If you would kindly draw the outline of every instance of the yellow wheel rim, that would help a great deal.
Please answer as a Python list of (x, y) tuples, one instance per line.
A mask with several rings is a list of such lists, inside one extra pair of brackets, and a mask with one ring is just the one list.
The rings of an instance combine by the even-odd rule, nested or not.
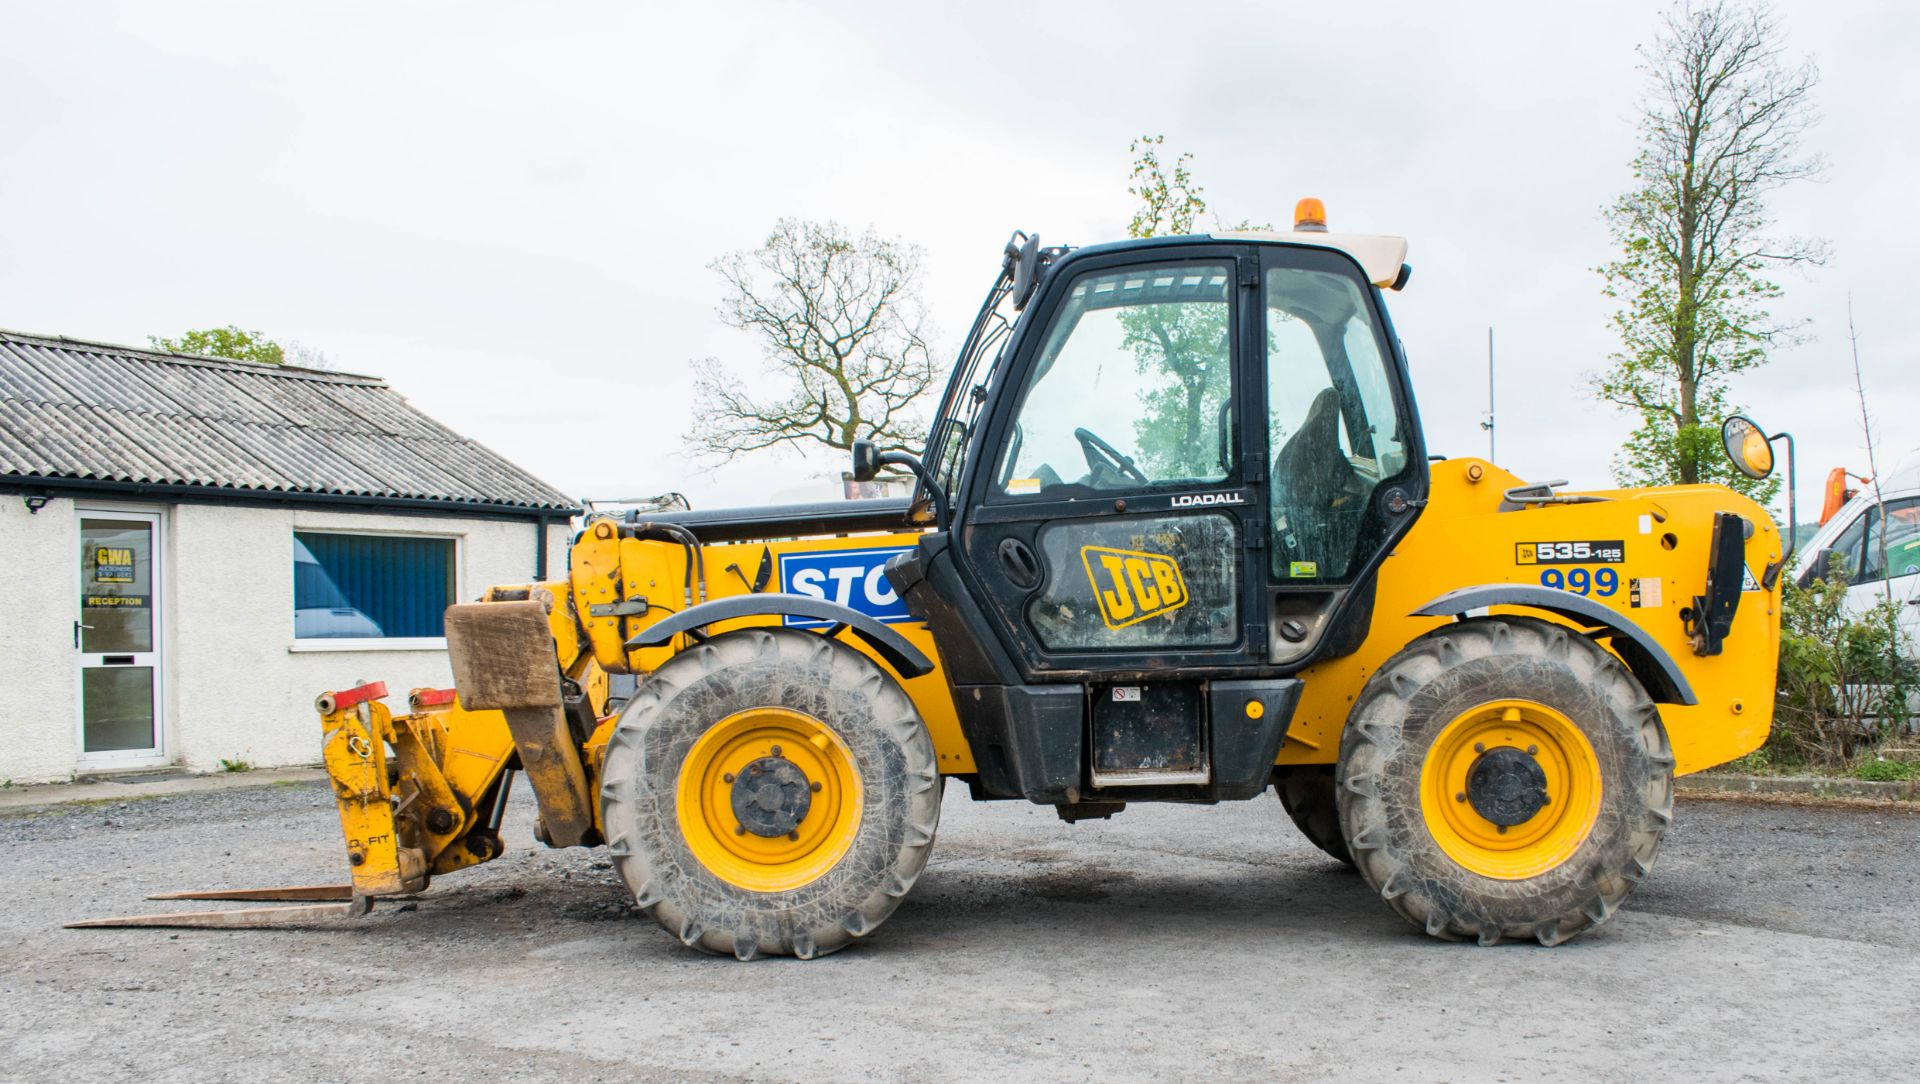
[[(1551, 870), (1572, 856), (1592, 831), (1601, 803), (1602, 781), (1598, 759), (1585, 735), (1561, 712), (1530, 700), (1506, 699), (1477, 706), (1455, 717), (1439, 732), (1423, 764), (1420, 793), (1424, 820), (1435, 841), (1450, 858), (1473, 873), (1496, 879), (1521, 880)], [(1523, 822), (1502, 827), (1475, 807), (1489, 791), (1484, 772), (1477, 787), (1472, 782), (1474, 771), (1490, 753), (1510, 763), (1522, 755), (1539, 769), (1531, 778), (1544, 781), (1545, 803)]]
[[(677, 816), (689, 850), (710, 872), (735, 887), (760, 892), (796, 890), (822, 876), (845, 855), (857, 833), (862, 811), (862, 784), (848, 747), (831, 728), (808, 714), (781, 708), (760, 706), (721, 719), (695, 741), (682, 763), (677, 790)], [(763, 834), (747, 828), (735, 807), (737, 784), (759, 767), (785, 760), (796, 772), (807, 795), (805, 811), (788, 833)], [(782, 778), (796, 778), (789, 768), (779, 767)]]

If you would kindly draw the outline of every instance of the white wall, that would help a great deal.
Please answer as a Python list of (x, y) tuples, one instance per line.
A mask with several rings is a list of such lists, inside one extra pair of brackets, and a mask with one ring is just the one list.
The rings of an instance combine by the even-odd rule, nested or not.
[[(172, 762), (197, 771), (216, 771), (224, 758), (264, 767), (318, 763), (320, 732), (312, 701), (320, 692), (348, 688), (361, 679), (385, 681), (393, 694), (388, 706), (404, 712), (409, 688), (451, 684), (445, 650), (313, 650), (321, 641), (294, 641), (292, 534), (297, 529), (450, 536), (458, 540), (457, 598), (469, 600), (494, 583), (527, 583), (536, 558), (533, 521), (341, 513), (230, 505), (180, 504), (165, 507), (166, 570), (163, 582), (165, 751)], [(32, 782), (69, 778), (76, 770), (77, 682), (71, 637), (78, 527), (74, 503), (58, 499), (30, 518), (15, 495), (0, 495), (0, 554), (5, 554), (13, 595), (0, 609), (0, 657), (11, 660), (12, 677), (0, 681), (0, 781)], [(564, 574), (569, 528), (564, 521), (549, 526), (549, 575)]]
[(31, 515), (18, 493), (0, 493), (0, 562), (7, 586), (0, 598), (0, 728), (0, 782), (23, 783), (65, 778), (72, 772), (77, 750), (78, 673), (73, 642), (73, 622), (78, 618), (78, 521), (72, 502), (56, 499)]

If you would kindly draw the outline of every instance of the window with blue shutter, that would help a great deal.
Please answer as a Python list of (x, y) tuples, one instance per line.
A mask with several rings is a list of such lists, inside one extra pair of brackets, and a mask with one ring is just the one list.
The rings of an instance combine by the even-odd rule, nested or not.
[(455, 540), (446, 538), (294, 532), (295, 637), (299, 639), (359, 639), (443, 637), (443, 613), (454, 597)]

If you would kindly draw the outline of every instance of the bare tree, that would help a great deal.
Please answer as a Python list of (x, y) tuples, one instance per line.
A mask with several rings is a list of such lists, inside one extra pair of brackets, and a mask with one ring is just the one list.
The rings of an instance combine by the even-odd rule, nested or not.
[(698, 453), (719, 458), (777, 447), (850, 449), (856, 439), (871, 439), (882, 450), (919, 450), (926, 433), (919, 402), (936, 377), (920, 290), (920, 248), (867, 231), (856, 238), (838, 223), (782, 219), (759, 249), (729, 254), (710, 265), (729, 287), (718, 313), (727, 325), (754, 334), (760, 341), (767, 380), (743, 381), (713, 357), (697, 361), (696, 424), (685, 434), (688, 445)]
[(1702, 6), (1680, 5), (1667, 13), (1653, 43), (1641, 51), (1649, 90), (1640, 110), (1641, 150), (1632, 163), (1637, 185), (1603, 212), (1622, 255), (1602, 268), (1607, 295), (1620, 303), (1612, 321), (1622, 344), (1609, 369), (1596, 377), (1598, 395), (1637, 416), (1639, 424), (1616, 463), (1616, 475), (1628, 485), (1717, 481), (1752, 488), (1717, 456), (1719, 421), (1733, 407), (1728, 397), (1730, 377), (1765, 363), (1767, 350), (1802, 325), (1776, 322), (1764, 306), (1781, 294), (1768, 275), (1782, 268), (1823, 261), (1825, 247), (1818, 241), (1771, 236), (1765, 197), (1785, 184), (1813, 176), (1824, 166), (1818, 156), (1802, 153), (1802, 138), (1816, 118), (1810, 100), (1819, 73), (1810, 59), (1791, 63), (1783, 54), (1781, 29), (1766, 4), (1724, 0)]
[(1885, 521), (1886, 508), (1882, 492), (1875, 446), (1875, 429), (1864, 391), (1864, 384), (1858, 346), (1859, 340), (1854, 318), (1851, 292), (1847, 297), (1848, 334), (1856, 393), (1860, 414), (1869, 470), (1869, 484), (1874, 488), (1875, 514), (1879, 518), (1877, 542), (1879, 564), (1882, 574), (1883, 601), (1891, 608), (1894, 604), (1892, 589), (1892, 574), (1887, 543), (1888, 527)]

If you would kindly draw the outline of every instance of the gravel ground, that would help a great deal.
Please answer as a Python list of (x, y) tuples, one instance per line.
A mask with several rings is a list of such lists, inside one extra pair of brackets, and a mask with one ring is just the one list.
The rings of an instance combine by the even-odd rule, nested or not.
[(359, 922), (264, 931), (62, 931), (66, 920), (168, 907), (140, 901), (151, 890), (337, 881), (345, 864), (325, 788), (307, 783), (0, 817), (0, 1079), (42, 1081), (444, 1080), (478, 1072), (529, 1081), (1360, 1079), (1424, 1081), (1913, 1079), (1920, 1074), (1920, 854), (1920, 814), (1684, 801), (1654, 874), (1608, 927), (1564, 947), (1451, 945), (1427, 940), (1296, 834), (1273, 799), (1215, 807), (1137, 806), (1111, 821), (1063, 826), (1044, 808), (971, 802), (950, 789), (934, 859), (912, 896), (869, 942), (819, 961), (737, 962), (694, 955), (633, 910), (601, 851), (548, 852), (531, 843), (531, 807), (519, 801), (508, 820), (509, 856), (439, 883), (411, 911), (390, 906)]

